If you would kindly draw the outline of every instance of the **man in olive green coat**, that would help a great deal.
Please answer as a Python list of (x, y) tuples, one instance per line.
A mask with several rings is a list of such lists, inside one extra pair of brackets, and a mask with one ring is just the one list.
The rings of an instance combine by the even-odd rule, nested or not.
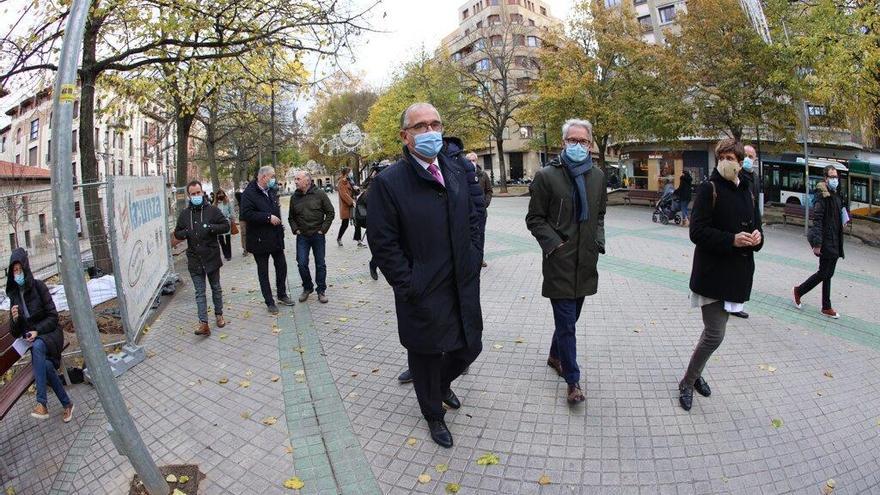
[(590, 151), (592, 147), (592, 126), (587, 120), (567, 120), (562, 129), (564, 151), (537, 173), (530, 187), (531, 196), (526, 221), (527, 227), (540, 245), (543, 255), (543, 296), (551, 299), (555, 324), (555, 330), (547, 362), (568, 384), (566, 396), (569, 404), (575, 405), (586, 400), (580, 385), (580, 372), (576, 357), (576, 326), (585, 297), (597, 293), (598, 280), (597, 263), (599, 254), (605, 252), (604, 218), (606, 210), (607, 196), (605, 176), (602, 170), (593, 166)]
[(291, 197), (288, 220), (293, 233), (297, 236), (296, 251), (298, 269), (303, 283), (303, 291), (299, 297), (299, 302), (305, 302), (315, 288), (309, 271), (309, 251), (313, 252), (315, 258), (317, 290), (318, 299), (320, 303), (327, 303), (328, 299), (325, 294), (326, 286), (326, 267), (325, 260), (326, 244), (325, 235), (331, 226), (335, 212), (331, 202), (324, 191), (314, 185), (310, 174), (305, 171), (297, 171), (294, 176), (296, 190)]

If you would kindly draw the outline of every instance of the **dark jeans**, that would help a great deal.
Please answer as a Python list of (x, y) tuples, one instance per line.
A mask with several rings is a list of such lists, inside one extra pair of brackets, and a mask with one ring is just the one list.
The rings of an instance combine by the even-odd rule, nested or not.
[(724, 301), (718, 301), (701, 307), (702, 317), (704, 324), (704, 329), (692, 356), (684, 378), (679, 385), (680, 388), (692, 388), (696, 380), (701, 377), (704, 368), (710, 357), (723, 341), (729, 314), (724, 309)]
[(310, 274), (309, 265), (309, 250), (313, 252), (315, 258), (317, 290), (318, 294), (323, 294), (326, 289), (326, 273), (327, 273), (325, 261), (326, 241), (325, 235), (318, 233), (310, 235), (301, 234), (297, 236), (296, 245), (296, 254), (298, 269), (302, 282), (303, 290), (310, 293), (315, 288)]
[(266, 306), (275, 304), (269, 279), (268, 265), (270, 256), (272, 257), (275, 269), (277, 293), (278, 297), (282, 298), (287, 296), (286, 285), (287, 267), (283, 249), (271, 253), (253, 254), (257, 265), (258, 276), (261, 290)]
[(349, 225), (350, 221), (350, 219), (343, 219), (337, 237), (337, 241), (341, 241), (342, 238)]
[(231, 234), (223, 234), (218, 236), (218, 241), (220, 245), (223, 256), (227, 260), (231, 259)]
[(32, 358), (32, 366), (35, 383), (36, 393), (36, 401), (44, 406), (47, 406), (47, 380), (63, 407), (68, 407), (71, 402), (55, 369), (51, 362), (47, 357), (47, 347), (45, 342), (40, 338), (36, 338), (33, 343), (31, 348)]
[(441, 354), (422, 354), (409, 351), (408, 356), (409, 369), (412, 374), (414, 387), (421, 411), (426, 420), (440, 420), (444, 418), (445, 412), (441, 402), (449, 393), (451, 384), (476, 358), (483, 348), (471, 349), (466, 347), (461, 349)]
[(561, 360), (564, 380), (569, 384), (579, 383), (580, 373), (576, 355), (576, 323), (580, 316), (585, 297), (571, 299), (551, 299), (555, 325), (555, 329), (550, 350), (550, 357)]
[(831, 309), (830, 292), (831, 294), (831, 280), (834, 274), (838, 258), (820, 257), (819, 268), (817, 272), (812, 275), (803, 283), (797, 287), (797, 293), (801, 297), (809, 292), (821, 282), (822, 284), (822, 309)]
[(358, 241), (362, 241), (363, 238), (362, 233), (362, 229), (361, 225), (357, 222), (355, 220), (354, 225), (355, 225), (354, 232), (353, 240)]
[(215, 315), (222, 315), (223, 311), (222, 290), (220, 282), (220, 268), (207, 274), (203, 271), (196, 272), (192, 271), (189, 272), (192, 279), (195, 292), (195, 296), (199, 321), (202, 322), (208, 322), (206, 293), (206, 278), (210, 285)]

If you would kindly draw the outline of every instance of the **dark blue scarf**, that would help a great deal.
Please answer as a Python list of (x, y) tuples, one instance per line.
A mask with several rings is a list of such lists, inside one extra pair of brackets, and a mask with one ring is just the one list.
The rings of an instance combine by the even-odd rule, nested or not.
[(575, 214), (577, 222), (584, 222), (588, 220), (589, 216), (589, 208), (586, 187), (586, 175), (591, 169), (593, 165), (590, 154), (583, 162), (572, 162), (563, 151), (560, 157), (576, 187), (572, 190), (573, 202), (576, 206)]

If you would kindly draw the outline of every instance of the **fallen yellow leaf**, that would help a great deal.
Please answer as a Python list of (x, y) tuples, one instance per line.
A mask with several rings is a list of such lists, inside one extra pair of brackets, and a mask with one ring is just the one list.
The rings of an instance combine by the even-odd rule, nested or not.
[(276, 375), (273, 375), (270, 379), (271, 382), (278, 382), (280, 380), (280, 376)]
[(339, 317), (338, 320), (339, 321), (344, 323), (348, 321), (348, 318), (343, 317)]
[(288, 454), (292, 454), (294, 451), (293, 447), (289, 446), (285, 447), (285, 452)]
[(525, 339), (522, 337), (518, 337), (515, 341), (515, 343), (520, 344), (525, 343)]
[(255, 373), (251, 370), (249, 369), (245, 372), (245, 376), (250, 377), (252, 377), (254, 374)]
[(304, 483), (302, 481), (299, 477), (292, 477), (284, 482), (283, 485), (286, 488), (295, 490), (299, 490), (304, 487)]
[(219, 385), (220, 384), (224, 384), (228, 383), (228, 378), (224, 377), (223, 377), (218, 380)]
[(551, 481), (550, 477), (545, 474), (538, 479), (538, 483), (541, 485), (547, 485), (551, 483)]
[(407, 438), (406, 443), (408, 446), (412, 446), (416, 445), (417, 441), (417, 439), (412, 437), (408, 437), (410, 438)]
[(226, 334), (222, 334), (219, 336), (220, 340), (224, 340), (229, 336)]
[(503, 347), (503, 345), (499, 344), (494, 344), (493, 347), (495, 349), (502, 349)]
[(239, 415), (244, 419), (248, 419), (251, 417), (251, 413), (248, 411), (244, 411)]
[(829, 371), (826, 371), (824, 374), (825, 377), (829, 378), (833, 378), (833, 374)]
[(187, 483), (190, 479), (189, 477), (185, 475), (181, 475), (179, 478), (179, 483), (183, 484)]
[(167, 482), (172, 483), (177, 483), (178, 479), (177, 479), (176, 475), (172, 474), (168, 474), (165, 479), (166, 479)]
[(265, 425), (269, 426), (274, 425), (277, 423), (277, 418), (273, 416), (270, 416), (265, 418), (260, 422)]
[(186, 493), (179, 489), (175, 488), (171, 495), (187, 495)]
[(431, 481), (431, 476), (425, 473), (424, 473), (418, 476), (418, 482), (421, 484), (425, 484)]
[(246, 380), (243, 380), (239, 381), (239, 386), (243, 388), (248, 388), (250, 385), (250, 381)]
[(494, 465), (499, 463), (499, 459), (497, 455), (493, 453), (486, 453), (477, 459), (476, 463), (479, 465)]
[(437, 464), (435, 468), (437, 472), (442, 474), (443, 473), (448, 471), (448, 465), (446, 464)]
[(445, 489), (446, 493), (451, 494), (455, 494), (459, 492), (460, 490), (460, 485), (457, 483), (447, 483), (445, 487)]

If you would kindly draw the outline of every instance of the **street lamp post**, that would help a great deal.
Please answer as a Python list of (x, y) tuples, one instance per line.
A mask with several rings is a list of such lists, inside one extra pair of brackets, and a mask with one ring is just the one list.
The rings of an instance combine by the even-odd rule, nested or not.
[(73, 106), (77, 88), (76, 80), (85, 23), (90, 7), (90, 0), (73, 0), (63, 39), (53, 94), (53, 113), (57, 121), (52, 130), (52, 154), (58, 162), (51, 169), (51, 180), (55, 194), (53, 201), (53, 214), (57, 228), (61, 254), (60, 273), (67, 293), (78, 297), (68, 297), (70, 313), (82, 352), (89, 369), (89, 375), (109, 422), (108, 433), (118, 451), (129, 459), (150, 495), (167, 495), (171, 490), (154, 462), (129, 414), (103, 350), (83, 273), (74, 209), (69, 207), (74, 203), (71, 166)]

